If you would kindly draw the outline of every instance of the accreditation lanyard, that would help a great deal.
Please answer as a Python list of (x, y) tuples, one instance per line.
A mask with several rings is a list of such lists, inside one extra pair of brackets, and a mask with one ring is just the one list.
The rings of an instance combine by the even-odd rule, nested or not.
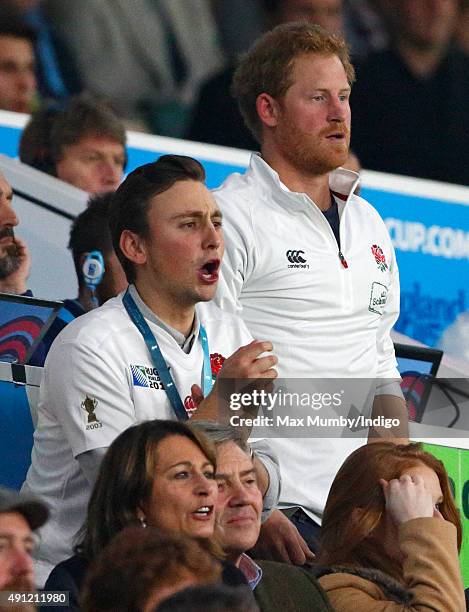
[[(127, 289), (123, 299), (123, 303), (130, 318), (136, 326), (141, 334), (149, 351), (154, 366), (157, 370), (162, 381), (167, 395), (174, 412), (179, 420), (187, 420), (188, 416), (167, 364), (163, 356), (155, 337), (133, 298)], [(210, 393), (212, 386), (212, 377), (209, 348), (207, 335), (204, 327), (200, 323), (199, 330), (199, 336), (203, 351), (203, 379), (202, 384), (204, 398)]]

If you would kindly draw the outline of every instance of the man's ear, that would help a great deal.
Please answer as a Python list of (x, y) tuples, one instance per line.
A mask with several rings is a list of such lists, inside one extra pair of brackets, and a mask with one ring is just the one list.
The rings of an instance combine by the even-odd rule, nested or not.
[(266, 93), (261, 93), (256, 100), (256, 109), (259, 117), (263, 124), (268, 127), (274, 127), (277, 125), (279, 112), (280, 109), (279, 104), (273, 97)]
[(119, 243), (120, 248), (125, 257), (136, 264), (145, 264), (147, 260), (147, 255), (145, 242), (142, 237), (128, 229), (122, 231)]

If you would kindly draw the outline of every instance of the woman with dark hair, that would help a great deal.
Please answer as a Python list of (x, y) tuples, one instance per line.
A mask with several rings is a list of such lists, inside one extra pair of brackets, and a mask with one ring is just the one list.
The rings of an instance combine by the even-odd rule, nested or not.
[(201, 433), (178, 421), (153, 420), (128, 428), (115, 439), (106, 452), (90, 500), (85, 524), (77, 537), (76, 555), (56, 566), (46, 582), (45, 590), (70, 590), (70, 609), (79, 610), (78, 595), (88, 566), (111, 540), (114, 536), (128, 526), (137, 525), (159, 528), (164, 533), (176, 533), (209, 540), (213, 533), (215, 518), (214, 507), (217, 496), (217, 485), (214, 479), (216, 465), (214, 447)]
[(397, 611), (406, 610), (421, 611), (462, 612), (466, 609), (458, 557), (462, 536), (461, 522), (452, 497), (448, 477), (443, 464), (418, 444), (395, 445), (390, 442), (375, 442), (359, 448), (347, 458), (337, 474), (330, 490), (323, 517), (318, 567), (315, 572), (332, 605), (337, 612)]

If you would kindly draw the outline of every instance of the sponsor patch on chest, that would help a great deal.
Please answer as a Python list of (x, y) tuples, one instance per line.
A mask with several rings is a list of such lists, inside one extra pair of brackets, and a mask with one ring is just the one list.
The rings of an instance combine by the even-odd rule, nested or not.
[(153, 367), (131, 364), (130, 368), (132, 376), (132, 383), (134, 387), (141, 387), (164, 390), (164, 385), (159, 376), (157, 369)]
[(378, 282), (373, 282), (371, 286), (371, 292), (369, 305), (368, 310), (379, 315), (383, 315), (384, 307), (387, 301), (388, 289), (386, 286)]

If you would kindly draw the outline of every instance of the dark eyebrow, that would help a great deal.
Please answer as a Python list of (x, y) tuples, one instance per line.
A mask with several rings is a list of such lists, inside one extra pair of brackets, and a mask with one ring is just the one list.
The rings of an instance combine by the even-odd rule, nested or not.
[[(256, 475), (256, 472), (255, 468), (250, 468), (248, 469), (240, 472), (239, 475), (240, 477), (244, 477), (252, 473), (252, 474)], [(216, 474), (215, 475), (217, 479), (229, 480), (230, 478), (230, 474), (228, 474), (221, 472), (216, 472)]]
[[(190, 461), (180, 461), (175, 464), (169, 466), (165, 469), (168, 470), (174, 468), (178, 466), (183, 466), (192, 467), (193, 463)], [(202, 467), (204, 468), (207, 466), (213, 467), (212, 463), (210, 461), (206, 461), (203, 465)]]
[[(180, 213), (173, 216), (170, 218), (176, 220), (182, 218), (202, 218), (206, 216), (204, 212), (200, 211), (187, 211)], [(222, 214), (220, 210), (216, 209), (210, 216), (211, 219), (216, 218), (222, 218)]]

